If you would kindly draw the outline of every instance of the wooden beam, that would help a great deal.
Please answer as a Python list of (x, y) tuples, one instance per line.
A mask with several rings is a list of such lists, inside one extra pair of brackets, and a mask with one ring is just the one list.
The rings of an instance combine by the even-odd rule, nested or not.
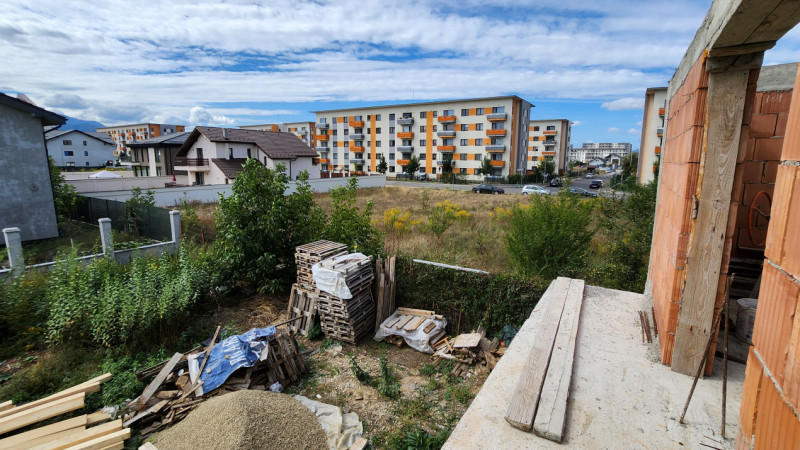
[(570, 278), (559, 277), (551, 284), (550, 302), (537, 330), (533, 344), (516, 385), (515, 390), (507, 411), (505, 418), (512, 426), (527, 431), (531, 430), (539, 401), (544, 380), (550, 359), (556, 335), (570, 284)]
[(550, 440), (560, 443), (563, 438), (568, 398), (571, 380), (580, 314), (584, 295), (585, 282), (581, 280), (572, 280), (568, 292), (564, 309), (546, 375), (534, 423), (534, 432), (538, 435)]
[(117, 420), (104, 424), (89, 428), (77, 434), (63, 437), (57, 440), (48, 442), (39, 449), (35, 450), (60, 450), (93, 440), (100, 437), (122, 430), (122, 419)]
[(738, 70), (710, 74), (708, 96), (707, 150), (703, 156), (702, 177), (697, 218), (689, 245), (684, 289), (682, 293), (672, 360), (672, 370), (684, 374), (693, 375), (701, 361), (711, 332), (731, 198), (749, 70)]
[[(158, 389), (164, 382), (166, 378), (172, 371), (184, 355), (181, 353), (175, 353), (172, 357), (162, 368), (158, 374), (150, 384), (146, 388), (140, 396), (133, 402), (137, 405), (137, 409), (146, 404), (149, 399), (153, 396)], [(218, 326), (217, 331), (220, 330)], [(213, 346), (213, 340), (211, 344)]]
[(706, 72), (712, 73), (719, 72), (726, 72), (732, 70), (745, 70), (760, 69), (763, 62), (763, 52), (751, 53), (727, 56), (709, 57), (706, 61)]
[(85, 392), (81, 392), (72, 396), (61, 399), (20, 412), (0, 419), (0, 435), (19, 428), (71, 411), (84, 407)]
[(111, 374), (107, 373), (100, 376), (62, 391), (56, 393), (42, 399), (21, 405), (9, 410), (0, 412), (0, 419), (24, 411), (49, 403), (56, 400), (72, 396), (81, 392), (88, 394), (99, 391), (100, 384), (111, 379)]
[(77, 428), (74, 428), (51, 434), (35, 438), (24, 442), (16, 446), (7, 447), (3, 447), (4, 450), (24, 450), (41, 448), (46, 449), (50, 449), (50, 443), (66, 439), (76, 439), (86, 430), (85, 425)]
[(13, 402), (10, 400), (5, 402), (0, 403), (0, 411), (4, 411), (9, 409), (14, 408)]
[(130, 438), (130, 429), (128, 428), (109, 434), (94, 439), (74, 446), (68, 447), (71, 450), (102, 450), (110, 446), (116, 446), (111, 448), (116, 448), (117, 444), (121, 443), (126, 439)]
[(88, 416), (83, 415), (52, 424), (44, 426), (9, 437), (0, 440), (0, 449), (9, 449), (35, 439), (73, 429), (84, 429), (87, 423)]
[(711, 58), (716, 57), (733, 56), (742, 55), (750, 53), (754, 53), (763, 52), (774, 47), (777, 41), (773, 40), (772, 41), (758, 42), (733, 46), (727, 47), (715, 47), (710, 50), (708, 56)]

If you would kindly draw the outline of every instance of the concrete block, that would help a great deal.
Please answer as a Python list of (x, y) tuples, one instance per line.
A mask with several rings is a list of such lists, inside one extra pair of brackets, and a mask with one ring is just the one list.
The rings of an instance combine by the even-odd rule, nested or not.
[(759, 160), (780, 161), (783, 144), (784, 139), (779, 137), (773, 137), (771, 138), (762, 138), (756, 139), (754, 160)]
[(172, 210), (169, 212), (170, 222), (171, 234), (174, 245), (175, 250), (179, 249), (180, 245), (181, 233), (181, 226), (180, 211), (176, 210)]
[(114, 253), (113, 237), (112, 232), (111, 223), (111, 219), (107, 218), (102, 218), (98, 220), (101, 236), (101, 242), (104, 254), (108, 257), (113, 257)]
[(4, 238), (12, 273), (20, 273), (25, 269), (25, 265), (22, 246), (21, 233), (20, 229), (16, 227), (12, 227), (8, 228), (4, 228), (3, 231)]

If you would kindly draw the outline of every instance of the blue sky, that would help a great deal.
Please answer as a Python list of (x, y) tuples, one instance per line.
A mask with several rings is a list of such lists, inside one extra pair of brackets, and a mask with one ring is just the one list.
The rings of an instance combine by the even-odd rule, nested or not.
[[(666, 85), (710, 5), (710, 0), (674, 0), (670, 2), (611, 0), (596, 2), (493, 0), (411, 0), (399, 2), (302, 0), (227, 1), (175, 0), (170, 2), (7, 0), (0, 5), (0, 92), (23, 92), (44, 107), (85, 120), (96, 120), (108, 125), (141, 121), (228, 126), (314, 119), (310, 111), (358, 106), (516, 94), (535, 104), (532, 119), (565, 118), (574, 121), (572, 144), (607, 141), (630, 142), (638, 146), (645, 88)], [(765, 64), (800, 61), (800, 34), (794, 29), (766, 54)]]

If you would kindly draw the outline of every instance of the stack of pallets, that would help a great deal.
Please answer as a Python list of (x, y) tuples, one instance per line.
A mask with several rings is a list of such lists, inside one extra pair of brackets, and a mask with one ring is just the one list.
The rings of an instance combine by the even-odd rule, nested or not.
[(293, 284), (288, 307), (288, 319), (302, 318), (288, 323), (289, 328), (293, 331), (307, 336), (309, 331), (316, 321), (317, 309), (316, 303), (319, 292), (313, 279), (312, 266), (326, 259), (347, 254), (347, 245), (324, 240), (297, 247), (295, 257), (297, 268), (297, 283)]
[(372, 281), (374, 277), (372, 265), (372, 257), (360, 259), (344, 259), (335, 263), (331, 261), (325, 265), (327, 269), (334, 270), (342, 273), (352, 297), (346, 300), (325, 292), (319, 292), (317, 299), (317, 306), (322, 330), (327, 337), (346, 342), (355, 343), (374, 330), (375, 314), (375, 306), (372, 295)]

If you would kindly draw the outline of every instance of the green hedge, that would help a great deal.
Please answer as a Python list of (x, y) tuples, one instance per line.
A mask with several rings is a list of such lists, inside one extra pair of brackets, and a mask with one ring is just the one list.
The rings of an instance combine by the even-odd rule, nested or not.
[(429, 309), (444, 315), (448, 321), (448, 335), (457, 333), (460, 315), (460, 329), (462, 333), (471, 331), (481, 325), (486, 331), (488, 336), (496, 335), (506, 324), (518, 327), (530, 316), (531, 312), (549, 285), (549, 281), (510, 274), (484, 274), (468, 272), (412, 262), (412, 258), (397, 256), (397, 270), (396, 305), (410, 308)]

